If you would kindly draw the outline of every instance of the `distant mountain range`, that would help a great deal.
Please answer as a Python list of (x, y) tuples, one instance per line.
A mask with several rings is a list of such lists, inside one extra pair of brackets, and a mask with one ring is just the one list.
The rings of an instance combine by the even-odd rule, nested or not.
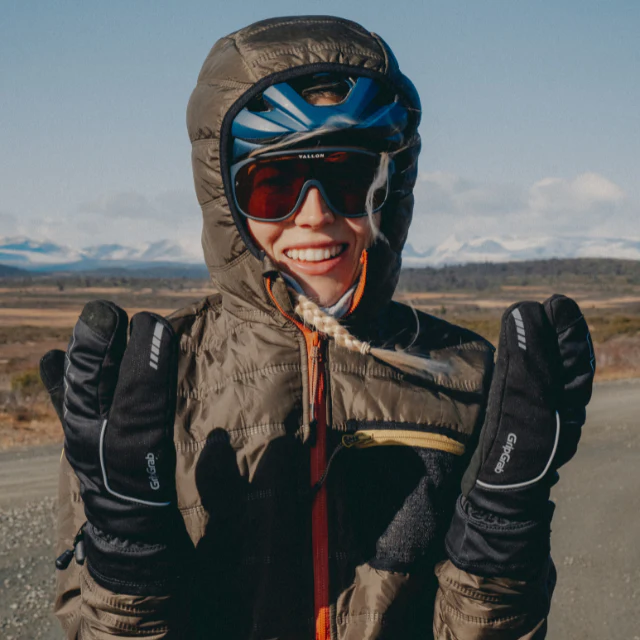
[(604, 258), (640, 260), (640, 238), (630, 239), (617, 238), (567, 237), (544, 236), (527, 238), (519, 237), (480, 237), (461, 242), (452, 236), (441, 243), (422, 252), (417, 252), (410, 245), (406, 246), (403, 256), (403, 266), (409, 267), (456, 265), (460, 264), (489, 262), (496, 263), (531, 260), (544, 260), (554, 258)]
[[(0, 265), (32, 271), (49, 272), (72, 271), (111, 271), (130, 270), (152, 272), (164, 276), (169, 272), (184, 271), (206, 274), (202, 257), (193, 253), (178, 243), (165, 240), (132, 247), (116, 244), (104, 244), (78, 249), (46, 241), (39, 241), (22, 237), (0, 237)], [(482, 262), (504, 262), (558, 258), (570, 258), (593, 257), (640, 260), (640, 239), (541, 236), (532, 238), (500, 237), (483, 237), (461, 242), (452, 236), (441, 243), (421, 252), (417, 251), (410, 245), (406, 246), (403, 257), (403, 265), (407, 267), (438, 266)]]
[(23, 269), (44, 272), (69, 271), (88, 271), (100, 269), (143, 269), (154, 267), (187, 265), (204, 267), (202, 256), (191, 253), (180, 244), (166, 240), (143, 244), (134, 247), (117, 244), (102, 244), (79, 249), (46, 241), (38, 241), (22, 236), (17, 237), (0, 237), (0, 264)]

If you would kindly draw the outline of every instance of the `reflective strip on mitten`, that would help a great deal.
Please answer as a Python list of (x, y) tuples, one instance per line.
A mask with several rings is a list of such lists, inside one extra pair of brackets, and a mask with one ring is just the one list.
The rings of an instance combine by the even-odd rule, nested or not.
[(447, 539), (447, 547), (455, 564), (471, 569), (485, 562), (499, 567), (496, 574), (509, 565), (515, 566), (548, 553), (548, 534), (553, 507), (549, 502), (550, 489), (557, 480), (556, 469), (569, 460), (576, 451), (591, 394), (595, 363), (591, 340), (586, 322), (576, 302), (564, 296), (553, 296), (544, 303), (524, 302), (512, 306), (503, 316), (498, 353), (484, 423), (477, 448), (462, 481), (462, 494)]
[(176, 390), (176, 347), (174, 333), (168, 322), (159, 316), (144, 312), (132, 318), (130, 341), (126, 344), (127, 317), (123, 310), (110, 303), (96, 301), (86, 306), (75, 328), (67, 353), (64, 376), (65, 391), (63, 411), (65, 426), (65, 451), (70, 463), (80, 477), (87, 518), (97, 528), (114, 535), (141, 540), (150, 537), (157, 541), (157, 519), (163, 517), (162, 508), (169, 506), (175, 495), (175, 450), (172, 438)]
[(107, 301), (93, 301), (86, 305), (75, 327), (65, 359), (59, 351), (50, 352), (41, 360), (41, 374), (63, 423), (65, 438), (65, 455), (79, 478), (88, 524), (86, 529), (89, 569), (101, 585), (131, 593), (142, 592), (151, 585), (161, 591), (166, 580), (173, 575), (187, 548), (184, 525), (176, 505), (175, 484), (175, 452), (173, 432), (177, 387), (177, 339), (171, 326), (164, 318), (148, 312), (138, 313), (131, 321), (131, 334), (127, 345), (128, 320), (125, 311)]

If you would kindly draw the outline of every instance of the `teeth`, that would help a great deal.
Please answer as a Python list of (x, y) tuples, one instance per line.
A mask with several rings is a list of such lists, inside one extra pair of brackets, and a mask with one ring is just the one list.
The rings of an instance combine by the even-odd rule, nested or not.
[(295, 249), (287, 250), (286, 254), (290, 259), (305, 262), (317, 262), (330, 259), (342, 253), (343, 245), (334, 245), (329, 248), (319, 249), (314, 249), (310, 248), (306, 249)]

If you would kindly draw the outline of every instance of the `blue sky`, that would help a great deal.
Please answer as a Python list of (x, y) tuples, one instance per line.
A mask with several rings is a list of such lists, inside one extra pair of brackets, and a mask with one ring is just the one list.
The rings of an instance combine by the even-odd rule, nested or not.
[(306, 0), (177, 2), (158, 0), (98, 1), (4, 0), (0, 36), (0, 236), (18, 234), (50, 239), (77, 247), (106, 242), (133, 244), (165, 238), (180, 239), (197, 253), (200, 216), (193, 192), (185, 117), (186, 104), (205, 55), (218, 38), (252, 21), (279, 15), (328, 13), (353, 19), (383, 36), (394, 50), (405, 73), (414, 80), (423, 101), (423, 150), (412, 243), (422, 249), (453, 234), (462, 239), (476, 234), (640, 236), (640, 3), (635, 0), (541, 0), (517, 3), (512, 0), (388, 1), (325, 0), (321, 3)]

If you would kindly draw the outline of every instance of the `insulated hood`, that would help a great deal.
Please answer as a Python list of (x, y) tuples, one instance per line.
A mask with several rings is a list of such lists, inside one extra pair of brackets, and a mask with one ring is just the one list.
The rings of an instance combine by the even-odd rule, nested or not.
[(413, 210), (413, 188), (417, 174), (417, 157), (420, 146), (417, 130), (420, 114), (419, 98), (413, 85), (400, 71), (394, 55), (382, 39), (354, 22), (330, 16), (300, 16), (265, 20), (251, 25), (219, 40), (207, 56), (190, 99), (187, 112), (187, 125), (192, 147), (192, 160), (196, 193), (203, 213), (202, 243), (206, 263), (214, 283), (223, 295), (223, 303), (238, 314), (248, 316), (258, 310), (275, 316), (277, 312), (264, 286), (265, 276), (274, 278), (273, 292), (282, 303), (287, 296), (285, 286), (269, 258), (255, 245), (234, 205), (229, 182), (230, 127), (234, 117), (251, 99), (270, 85), (306, 74), (332, 71), (372, 77), (389, 85), (409, 108), (412, 118), (406, 139), (406, 148), (394, 158), (396, 170), (392, 180), (390, 195), (382, 212), (382, 231), (389, 242), (377, 241), (369, 250), (367, 282), (357, 314), (369, 314), (391, 299), (399, 276), (401, 257)]

